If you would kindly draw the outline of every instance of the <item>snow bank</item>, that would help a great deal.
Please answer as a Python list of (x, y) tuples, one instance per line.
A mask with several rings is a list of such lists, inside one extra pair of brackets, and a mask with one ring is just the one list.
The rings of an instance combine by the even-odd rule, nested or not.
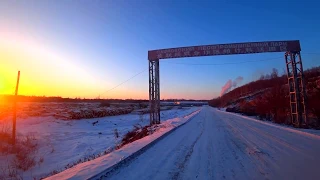
[(50, 177), (46, 178), (47, 180), (64, 179), (82, 179), (97, 178), (110, 170), (115, 167), (118, 163), (123, 162), (133, 156), (139, 153), (139, 151), (145, 150), (149, 144), (153, 143), (160, 139), (160, 137), (166, 134), (185, 123), (202, 110), (200, 109), (184, 117), (170, 119), (160, 124), (161, 128), (151, 135), (145, 137), (141, 139), (124, 146), (122, 148), (104, 156), (98, 158), (94, 160), (77, 165), (74, 167), (66, 170), (60, 173)]

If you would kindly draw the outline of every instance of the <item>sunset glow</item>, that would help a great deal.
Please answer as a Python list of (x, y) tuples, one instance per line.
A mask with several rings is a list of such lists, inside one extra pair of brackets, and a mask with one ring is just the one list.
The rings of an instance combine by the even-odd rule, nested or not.
[(320, 157), (320, 60), (319, 39), (320, 23), (317, 23), (320, 1), (274, 1), (204, 0), (194, 1), (172, 0), (0, 0), (0, 179), (45, 179), (49, 180), (72, 179), (122, 179), (129, 180), (152, 179), (240, 179), (320, 179), (319, 167)]
[[(0, 59), (2, 64), (0, 67), (0, 94), (13, 94), (17, 76), (17, 71), (21, 70), (21, 79), (20, 83), (19, 94), (25, 95), (46, 96), (53, 96), (91, 98), (95, 98), (108, 89), (112, 88), (113, 84), (108, 85), (108, 83), (103, 86), (103, 82), (86, 72), (85, 68), (80, 66), (81, 64), (72, 63), (77, 61), (68, 56), (53, 50), (44, 46), (39, 42), (34, 39), (29, 39), (18, 34), (14, 34), (12, 33), (4, 33), (0, 34), (0, 39), (4, 40), (0, 42)], [(132, 98), (132, 96), (139, 98), (145, 98), (145, 93), (137, 91), (132, 91), (128, 92), (126, 88), (119, 88), (118, 91), (114, 91), (104, 95), (105, 98)]]
[(73, 97), (77, 96), (88, 97), (96, 95), (98, 91), (91, 87), (98, 82), (83, 70), (79, 65), (70, 63), (70, 61), (66, 61), (66, 59), (70, 60), (71, 58), (49, 49), (48, 49), (35, 41), (26, 39), (25, 37), (19, 37), (7, 34), (1, 34), (0, 38), (2, 39), (0, 46), (0, 57), (2, 65), (0, 67), (1, 76), (0, 79), (0, 94), (12, 94), (14, 89), (17, 76), (17, 71), (21, 70), (21, 80), (19, 94), (28, 95), (39, 95)]
[[(200, 21), (196, 19), (171, 19), (177, 14), (188, 14), (193, 7), (185, 4), (183, 9), (171, 9), (166, 5), (148, 2), (137, 4), (133, 2), (121, 3), (111, 3), (111, 1), (86, 3), (64, 1), (60, 2), (48, 1), (34, 3), (10, 1), (5, 1), (1, 5), (0, 31), (0, 94), (13, 94), (18, 71), (21, 71), (19, 94), (24, 95), (96, 98), (148, 99), (148, 75), (147, 71), (131, 79), (137, 73), (148, 68), (147, 58), (148, 50), (211, 44), (219, 44), (239, 42), (277, 40), (300, 40), (302, 46), (304, 66), (306, 69), (313, 66), (317, 55), (303, 54), (307, 52), (316, 52), (315, 45), (317, 41), (314, 26), (304, 25), (307, 33), (298, 28), (294, 31), (287, 29), (291, 24), (283, 23), (283, 19), (288, 19), (287, 15), (282, 18), (268, 16), (269, 12), (261, 12), (257, 9), (249, 9), (244, 11), (236, 4), (231, 5), (223, 2), (217, 3), (237, 14), (250, 17), (254, 14), (264, 13), (267, 24), (262, 21), (249, 28), (233, 18), (229, 13), (220, 13), (217, 5), (216, 11), (210, 11), (210, 15), (201, 14), (205, 9), (194, 16), (205, 18)], [(281, 71), (284, 67), (283, 54), (279, 53), (267, 54), (183, 58), (168, 60), (164, 60), (160, 62), (161, 99), (172, 98), (201, 99), (209, 99), (219, 96), (222, 88), (226, 82), (240, 76), (244, 78), (241, 85), (257, 79), (262, 74), (270, 73), (271, 69), (275, 68)], [(213, 25), (211, 17), (224, 17)], [(280, 26), (269, 29), (271, 22)], [(164, 11), (162, 6), (168, 7), (168, 11)], [(258, 27), (263, 31), (253, 30)], [(252, 63), (236, 63), (248, 61)], [(260, 61), (265, 59), (269, 61)]]

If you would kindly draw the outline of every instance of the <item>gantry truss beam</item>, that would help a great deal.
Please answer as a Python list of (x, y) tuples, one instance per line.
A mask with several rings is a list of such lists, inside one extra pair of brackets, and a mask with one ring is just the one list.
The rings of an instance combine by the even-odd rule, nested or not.
[(154, 61), (149, 61), (149, 93), (150, 113), (150, 125), (157, 124), (161, 123), (160, 122), (160, 89), (159, 70), (159, 60), (152, 60)]
[(290, 106), (291, 114), (291, 118), (292, 124), (296, 127), (305, 127), (308, 125), (306, 107), (306, 97), (307, 99), (306, 93), (304, 76), (301, 56), (300, 52), (286, 52), (285, 55), (285, 59), (287, 71), (287, 75), (289, 88)]

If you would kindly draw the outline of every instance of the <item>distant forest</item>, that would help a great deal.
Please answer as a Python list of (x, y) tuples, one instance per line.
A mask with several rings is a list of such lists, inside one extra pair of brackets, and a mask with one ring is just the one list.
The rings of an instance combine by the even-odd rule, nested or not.
[[(17, 102), (76, 102), (91, 102), (106, 103), (104, 102), (113, 103), (125, 102), (128, 103), (134, 103), (149, 102), (149, 100), (131, 99), (103, 99), (95, 98), (97, 99), (77, 98), (70, 98), (56, 97), (36, 96), (30, 96), (18, 95), (17, 98)], [(13, 102), (15, 97), (14, 95), (0, 95), (0, 101), (9, 102)], [(174, 102), (175, 101), (199, 101), (206, 102), (209, 100), (202, 100), (184, 99), (163, 99), (162, 101)]]

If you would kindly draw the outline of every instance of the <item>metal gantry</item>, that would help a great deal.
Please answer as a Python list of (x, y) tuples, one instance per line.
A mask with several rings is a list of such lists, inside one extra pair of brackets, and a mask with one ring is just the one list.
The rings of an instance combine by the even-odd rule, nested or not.
[(292, 124), (297, 127), (306, 127), (308, 124), (306, 108), (306, 98), (307, 100), (305, 85), (303, 70), (302, 61), (300, 52), (286, 52), (285, 54), (285, 58), (287, 70), (287, 74), (289, 89), (290, 102), (291, 116)]
[(297, 127), (307, 127), (308, 123), (306, 107), (307, 98), (301, 56), (300, 54), (301, 48), (299, 40), (292, 40), (288, 41), (274, 41), (252, 42), (207, 45), (183, 47), (163, 49), (154, 50), (148, 51), (149, 69), (149, 81), (150, 121), (150, 125), (156, 124), (160, 124), (160, 90), (159, 67), (159, 60), (162, 59), (178, 58), (221, 55), (240, 54), (276, 52), (285, 52), (285, 58), (289, 88), (290, 104), (292, 124)]
[(160, 88), (159, 69), (159, 60), (149, 60), (149, 93), (150, 113), (150, 125), (157, 124), (161, 123), (160, 122)]

